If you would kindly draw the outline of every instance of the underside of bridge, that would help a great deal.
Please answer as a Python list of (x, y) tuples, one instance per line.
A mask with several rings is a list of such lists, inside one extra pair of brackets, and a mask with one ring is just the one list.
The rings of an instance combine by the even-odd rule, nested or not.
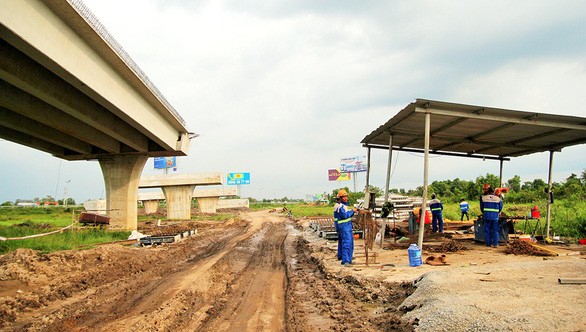
[(66, 160), (99, 160), (104, 176), (108, 205), (114, 228), (136, 229), (136, 205), (138, 180), (148, 156), (185, 156), (189, 148), (189, 134), (185, 122), (144, 74), (82, 3), (75, 0), (0, 1), (0, 137), (53, 155)]

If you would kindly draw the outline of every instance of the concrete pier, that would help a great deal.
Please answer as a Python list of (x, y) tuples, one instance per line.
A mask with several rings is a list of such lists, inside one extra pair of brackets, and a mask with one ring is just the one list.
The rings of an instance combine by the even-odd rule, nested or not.
[(100, 164), (104, 178), (106, 192), (107, 210), (112, 218), (110, 225), (113, 228), (129, 230), (137, 230), (137, 207), (138, 185), (141, 173), (148, 158), (146, 155), (116, 155), (108, 158), (99, 159)]
[(219, 173), (201, 173), (199, 174), (183, 174), (159, 176), (154, 176), (144, 177), (140, 179), (139, 188), (155, 188), (160, 187), (163, 191), (167, 204), (167, 219), (186, 220), (191, 219), (191, 201), (193, 197), (193, 191), (196, 186), (215, 185), (222, 185), (222, 175)]

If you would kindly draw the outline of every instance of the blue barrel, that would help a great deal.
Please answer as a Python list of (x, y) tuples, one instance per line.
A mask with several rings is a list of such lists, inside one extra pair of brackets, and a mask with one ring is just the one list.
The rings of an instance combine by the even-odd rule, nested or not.
[(408, 251), (409, 263), (411, 267), (416, 267), (422, 265), (421, 251), (419, 247), (415, 244), (411, 244), (408, 249)]

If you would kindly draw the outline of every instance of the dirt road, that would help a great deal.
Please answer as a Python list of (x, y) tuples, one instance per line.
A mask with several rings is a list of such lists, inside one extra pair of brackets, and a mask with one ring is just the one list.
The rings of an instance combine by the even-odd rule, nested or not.
[[(470, 331), (514, 330), (519, 331), (585, 331), (586, 286), (581, 284), (559, 285), (557, 278), (582, 278), (586, 269), (586, 256), (580, 247), (551, 247), (563, 254), (555, 257), (516, 256), (504, 254), (504, 248), (490, 249), (476, 243), (463, 241), (468, 250), (447, 254), (449, 265), (409, 267), (405, 248), (390, 250), (377, 249), (377, 263), (366, 268), (364, 264), (363, 240), (356, 240), (355, 265), (349, 268), (342, 267), (335, 257), (336, 243), (319, 237), (307, 227), (307, 220), (290, 220), (279, 214), (263, 211), (242, 213), (236, 218), (224, 221), (203, 221), (196, 224), (198, 234), (172, 244), (149, 247), (125, 246), (113, 243), (89, 250), (57, 252), (45, 255), (29, 250), (20, 250), (0, 257), (0, 331), (333, 331)], [(436, 254), (425, 250), (424, 256)]]
[(0, 329), (32, 331), (220, 331), (266, 330), (271, 331), (348, 330), (379, 331), (391, 328), (411, 330), (400, 321), (400, 313), (395, 310), (412, 289), (395, 284), (382, 285), (379, 281), (329, 273), (321, 268), (295, 224), (281, 216), (262, 211), (245, 213), (239, 218), (223, 222), (203, 222), (198, 225), (198, 234), (177, 243), (155, 247), (129, 247), (109, 245), (90, 250), (61, 252), (44, 255), (28, 250), (19, 250), (0, 258)]

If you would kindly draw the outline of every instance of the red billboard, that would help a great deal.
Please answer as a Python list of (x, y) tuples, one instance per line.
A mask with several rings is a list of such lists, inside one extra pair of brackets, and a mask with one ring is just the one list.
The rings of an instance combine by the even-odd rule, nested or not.
[(328, 172), (328, 180), (331, 181), (344, 181), (352, 179), (350, 173), (342, 172), (341, 172), (337, 169), (329, 169)]

